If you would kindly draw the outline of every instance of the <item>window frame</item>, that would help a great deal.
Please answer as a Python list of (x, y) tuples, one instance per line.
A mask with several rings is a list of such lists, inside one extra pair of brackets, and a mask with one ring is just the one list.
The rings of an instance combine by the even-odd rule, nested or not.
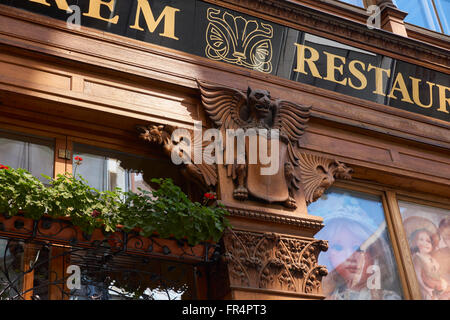
[(333, 187), (355, 191), (377, 196), (379, 196), (383, 207), (386, 224), (387, 231), (390, 239), (390, 243), (393, 251), (394, 258), (396, 262), (397, 270), (400, 282), (402, 289), (404, 300), (409, 300), (412, 298), (410, 290), (408, 284), (408, 274), (404, 273), (404, 268), (401, 251), (396, 240), (395, 233), (393, 227), (391, 215), (391, 211), (385, 191), (381, 188), (377, 187), (376, 185), (372, 185), (365, 182), (362, 184), (361, 182), (353, 181), (345, 181), (339, 180), (334, 183)]
[(449, 199), (429, 194), (421, 194), (381, 185), (364, 181), (353, 180), (347, 181), (339, 180), (332, 185), (335, 187), (380, 196), (383, 205), (387, 228), (393, 250), (394, 257), (396, 261), (398, 272), (404, 295), (404, 300), (423, 300), (415, 269), (412, 261), (412, 257), (404, 228), (399, 206), (398, 201), (407, 201), (412, 203), (450, 210), (450, 203)]
[[(82, 144), (103, 149), (151, 158), (158, 159), (166, 161), (167, 159), (158, 148), (144, 147), (145, 143), (141, 145), (135, 143), (138, 138), (138, 132), (132, 144), (127, 140), (132, 138), (131, 136), (123, 137), (122, 139), (108, 136), (100, 136), (86, 132), (80, 131), (77, 135), (72, 131), (63, 131), (57, 128), (49, 127), (33, 123), (33, 127), (24, 125), (21, 121), (11, 119), (11, 123), (5, 123), (1, 121), (2, 129), (25, 136), (30, 135), (52, 140), (54, 150), (53, 165), (54, 168), (53, 177), (56, 178), (58, 174), (73, 173), (73, 155), (74, 143)], [(27, 293), (24, 296), (25, 300), (32, 300), (33, 293), (33, 289), (35, 285), (35, 274), (34, 270), (29, 270), (30, 262), (34, 261), (36, 257), (36, 246), (32, 243), (24, 244), (24, 255), (22, 259), (22, 270), (29, 271), (24, 277), (22, 285), (22, 291)], [(56, 277), (60, 279), (65, 275), (66, 267), (71, 263), (63, 253), (71, 247), (54, 243), (50, 252), (52, 258), (48, 267), (48, 276), (52, 279)], [(193, 266), (192, 278), (191, 280), (193, 284), (192, 293), (199, 299), (206, 299), (208, 296), (208, 284), (205, 277), (200, 278), (196, 275), (197, 271), (202, 270), (204, 275), (206, 271), (205, 266)], [(48, 290), (48, 300), (54, 300), (69, 299), (67, 295), (63, 295), (62, 291), (66, 292), (70, 292), (65, 282), (64, 284), (50, 284)], [(186, 184), (187, 190), (187, 194), (191, 196), (193, 189), (192, 183)]]

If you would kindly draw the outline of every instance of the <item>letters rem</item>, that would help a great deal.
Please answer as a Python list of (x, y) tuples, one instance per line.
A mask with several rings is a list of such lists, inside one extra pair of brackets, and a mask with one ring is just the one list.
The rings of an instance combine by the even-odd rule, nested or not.
[[(144, 28), (141, 19), (142, 17), (148, 30), (153, 33), (159, 24), (164, 23), (163, 32), (158, 35), (169, 38), (176, 40), (180, 40), (175, 35), (175, 19), (176, 13), (180, 11), (179, 9), (168, 6), (167, 5), (156, 20), (148, 0), (137, 0), (137, 7), (134, 22), (129, 28), (144, 31)], [(120, 18), (119, 15), (114, 15), (113, 11), (114, 11), (116, 0), (89, 0), (89, 5), (88, 12), (83, 13), (84, 16), (108, 22), (108, 23), (117, 24)], [(72, 12), (66, 0), (55, 0), (54, 2), (58, 9), (68, 12)], [(49, 0), (28, 0), (31, 2), (38, 3), (47, 6), (51, 6)], [(101, 9), (108, 9), (111, 13), (107, 18), (101, 15)]]

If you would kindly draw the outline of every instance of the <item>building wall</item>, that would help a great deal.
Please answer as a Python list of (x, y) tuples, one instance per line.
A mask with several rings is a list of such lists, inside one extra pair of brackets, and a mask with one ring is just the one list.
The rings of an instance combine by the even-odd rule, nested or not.
[[(301, 141), (301, 147), (304, 152), (341, 161), (354, 170), (351, 182), (338, 181), (338, 186), (381, 195), (385, 206), (388, 226), (406, 298), (420, 298), (419, 290), (396, 202), (397, 198), (414, 199), (420, 202), (450, 209), (450, 147), (449, 122), (394, 108), (316, 87), (140, 41), (85, 27), (78, 30), (68, 30), (66, 23), (0, 4), (0, 121), (2, 129), (54, 137), (58, 148), (71, 150), (73, 141), (136, 154), (162, 156), (160, 152), (145, 145), (138, 137), (135, 126), (153, 123), (191, 128), (195, 120), (203, 121), (206, 126), (210, 126), (202, 106), (197, 80), (245, 91), (248, 86), (269, 90), (272, 96), (312, 107), (308, 129)], [(412, 26), (406, 26), (407, 38), (385, 30), (368, 30), (364, 24), (368, 16), (365, 10), (330, 1), (295, 1), (288, 3), (281, 1), (218, 1), (208, 0), (207, 2), (369, 51), (424, 67), (448, 75), (450, 71), (449, 42), (447, 37), (423, 32)], [(252, 226), (251, 230), (274, 231), (290, 235), (311, 237), (316, 233), (278, 221)], [(55, 157), (55, 174), (71, 170), (72, 161)], [(250, 295), (235, 291), (235, 297), (267, 297), (267, 292), (257, 295), (252, 288)], [(275, 208), (280, 216), (296, 216), (285, 209)], [(251, 222), (243, 222), (237, 216), (234, 220), (244, 225)]]

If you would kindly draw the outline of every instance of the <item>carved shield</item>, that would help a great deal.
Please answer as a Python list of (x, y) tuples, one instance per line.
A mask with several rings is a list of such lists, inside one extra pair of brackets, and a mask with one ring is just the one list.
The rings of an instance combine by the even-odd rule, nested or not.
[[(284, 165), (286, 161), (287, 153), (287, 145), (280, 141), (279, 144), (278, 160), (279, 167), (275, 174), (269, 175), (261, 175), (261, 169), (264, 168), (268, 169), (271, 165), (271, 163), (266, 165), (261, 163), (258, 155), (257, 164), (250, 164), (249, 159), (249, 143), (246, 143), (246, 153), (248, 166), (247, 177), (247, 188), (251, 196), (271, 202), (283, 202), (287, 200), (289, 196), (289, 193), (284, 170)], [(261, 140), (264, 139), (267, 143), (267, 155), (271, 158), (272, 166), (274, 162), (271, 155), (271, 140), (267, 139), (263, 136), (259, 136), (258, 143), (258, 151), (261, 144)]]

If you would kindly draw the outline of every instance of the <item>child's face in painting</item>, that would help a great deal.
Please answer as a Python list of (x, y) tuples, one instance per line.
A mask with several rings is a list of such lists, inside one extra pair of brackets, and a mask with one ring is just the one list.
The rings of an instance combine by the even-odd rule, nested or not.
[(359, 283), (365, 273), (365, 270), (367, 266), (366, 261), (366, 254), (359, 249), (365, 239), (359, 237), (347, 228), (343, 228), (335, 237), (335, 239), (330, 239), (329, 259), (332, 265), (336, 270), (344, 279), (347, 282), (355, 284)]
[(415, 243), (420, 253), (430, 253), (432, 250), (433, 249), (432, 242), (431, 238), (427, 232), (423, 231), (421, 232), (419, 232), (415, 237)]

